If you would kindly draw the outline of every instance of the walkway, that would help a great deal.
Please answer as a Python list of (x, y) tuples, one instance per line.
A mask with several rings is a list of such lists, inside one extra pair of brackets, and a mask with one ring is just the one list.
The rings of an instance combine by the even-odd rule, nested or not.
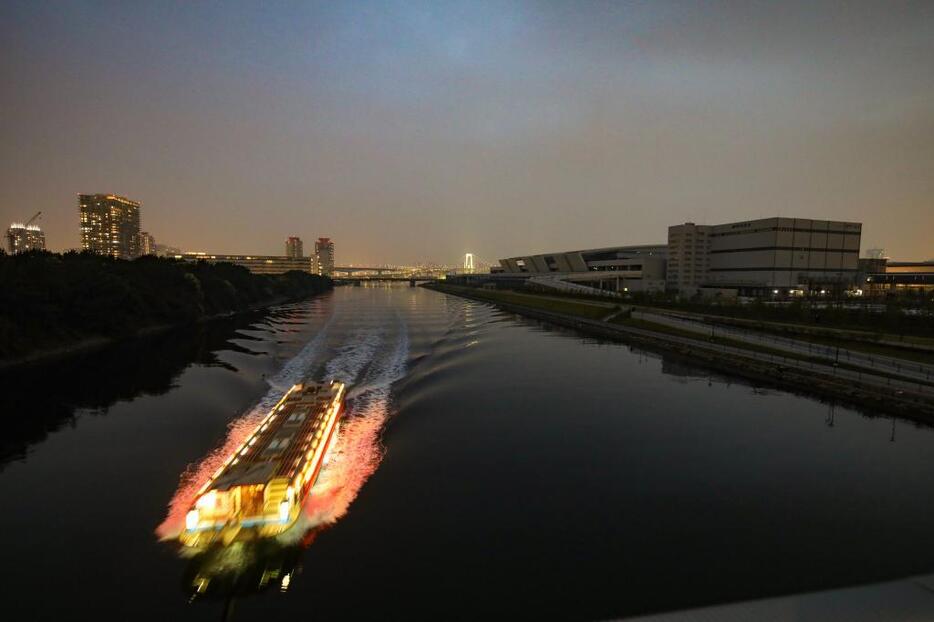
[(889, 356), (818, 344), (809, 341), (788, 338), (739, 327), (713, 324), (679, 314), (666, 312), (639, 310), (633, 312), (632, 317), (708, 336), (726, 337), (733, 340), (801, 355), (821, 357), (837, 362), (860, 367), (868, 370), (892, 374), (915, 381), (934, 382), (934, 366)]

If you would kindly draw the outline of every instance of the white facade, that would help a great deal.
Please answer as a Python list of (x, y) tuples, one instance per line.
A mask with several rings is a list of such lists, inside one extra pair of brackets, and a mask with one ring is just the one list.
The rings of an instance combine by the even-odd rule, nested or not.
[(799, 289), (803, 290), (844, 287), (854, 283), (857, 275), (861, 233), (861, 223), (793, 218), (771, 218), (701, 227), (690, 223), (669, 228), (668, 289), (691, 296), (701, 288), (732, 288), (751, 294)]
[(500, 260), (503, 275), (550, 275), (563, 281), (583, 285), (597, 289), (613, 291), (663, 291), (665, 287), (665, 259), (668, 246), (662, 245), (636, 245), (520, 256)]
[(668, 227), (668, 260), (666, 274), (666, 285), (668, 290), (676, 291), (688, 296), (694, 295), (707, 280), (710, 256), (710, 234), (713, 227), (688, 223)]

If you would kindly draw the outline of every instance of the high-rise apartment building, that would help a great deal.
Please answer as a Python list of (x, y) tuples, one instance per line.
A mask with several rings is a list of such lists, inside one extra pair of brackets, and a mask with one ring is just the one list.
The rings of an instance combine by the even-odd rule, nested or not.
[(334, 267), (334, 243), (329, 238), (323, 237), (317, 240), (315, 244), (315, 251), (313, 269), (314, 272), (320, 275), (329, 276), (333, 273)]
[(45, 236), (41, 229), (35, 225), (27, 225), (20, 223), (12, 223), (6, 232), (7, 250), (10, 254), (14, 254), (24, 252), (31, 250), (45, 250)]
[(154, 236), (147, 232), (141, 231), (138, 236), (138, 246), (139, 256), (152, 255), (157, 255), (157, 245)]
[(294, 236), (289, 236), (286, 241), (286, 257), (294, 259), (299, 259), (303, 257), (303, 244), (301, 238)]
[(124, 197), (111, 194), (79, 194), (80, 232), (82, 249), (123, 259), (132, 259), (140, 256), (139, 241), (141, 204)]

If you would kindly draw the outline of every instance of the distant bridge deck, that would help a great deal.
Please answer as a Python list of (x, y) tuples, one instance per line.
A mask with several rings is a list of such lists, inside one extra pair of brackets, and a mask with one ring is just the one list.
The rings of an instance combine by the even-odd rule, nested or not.
[(407, 271), (412, 271), (412, 268), (407, 268), (400, 266), (367, 267), (363, 266), (337, 266), (332, 269), (332, 273), (337, 274), (337, 273), (350, 274), (365, 272), (369, 272), (378, 274), (391, 273), (401, 274)]
[(440, 277), (431, 275), (419, 275), (409, 276), (393, 274), (381, 275), (350, 275), (342, 276), (335, 273), (332, 277), (335, 281), (342, 282), (386, 281), (428, 282), (433, 281), (440, 280)]
[(412, 280), (423, 281), (438, 280), (444, 272), (421, 272), (412, 267), (396, 266), (371, 267), (365, 266), (338, 266), (333, 268), (331, 275), (336, 280), (389, 280), (408, 281)]

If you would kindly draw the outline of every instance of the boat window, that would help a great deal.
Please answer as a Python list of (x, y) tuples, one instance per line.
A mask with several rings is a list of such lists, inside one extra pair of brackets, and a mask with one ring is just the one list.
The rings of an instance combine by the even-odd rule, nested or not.
[(289, 436), (284, 436), (273, 439), (265, 450), (269, 451), (279, 451), (285, 448), (289, 443), (291, 439), (291, 435)]

